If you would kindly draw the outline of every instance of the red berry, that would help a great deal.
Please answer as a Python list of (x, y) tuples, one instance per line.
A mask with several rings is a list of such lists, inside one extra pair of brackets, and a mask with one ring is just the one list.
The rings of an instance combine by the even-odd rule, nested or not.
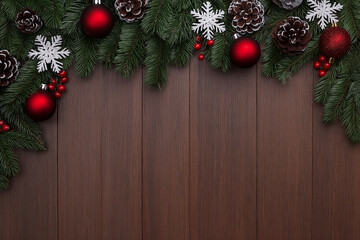
[(331, 65), (330, 63), (326, 62), (323, 64), (323, 68), (326, 70), (330, 69)]
[(196, 36), (196, 41), (199, 42), (201, 41), (201, 37), (200, 36)]
[(65, 92), (66, 88), (65, 85), (59, 85), (58, 88), (57, 88), (59, 92)]
[(48, 88), (50, 91), (54, 91), (56, 88), (54, 84), (50, 84), (49, 83)]
[(67, 72), (65, 71), (60, 71), (59, 76), (62, 78), (67, 76)]
[(51, 81), (52, 84), (56, 85), (57, 83), (56, 79), (54, 77)]
[(2, 127), (5, 132), (8, 132), (10, 130), (10, 126), (6, 124), (4, 125), (2, 126), (4, 127)]
[(208, 46), (213, 46), (214, 44), (214, 40), (208, 40), (207, 43)]
[(0, 126), (1, 126), (5, 123), (4, 122), (2, 119), (0, 122)]
[(68, 77), (64, 77), (63, 78), (62, 77), (60, 81), (62, 82), (60, 83), (66, 83), (68, 81)]
[(194, 44), (195, 51), (196, 50), (200, 50), (201, 48), (201, 44), (199, 43), (198, 43)]
[(198, 57), (198, 58), (201, 62), (204, 58), (204, 55), (203, 54), (199, 54)]
[(320, 63), (322, 62), (316, 61), (314, 64), (314, 68), (316, 69), (320, 69), (322, 64)]
[(59, 99), (60, 99), (62, 95), (61, 92), (57, 91), (55, 93), (55, 97)]
[(322, 55), (319, 56), (319, 61), (323, 63), (326, 62), (326, 57)]
[(325, 76), (327, 72), (324, 70), (320, 70), (319, 73), (319, 77), (324, 77)]

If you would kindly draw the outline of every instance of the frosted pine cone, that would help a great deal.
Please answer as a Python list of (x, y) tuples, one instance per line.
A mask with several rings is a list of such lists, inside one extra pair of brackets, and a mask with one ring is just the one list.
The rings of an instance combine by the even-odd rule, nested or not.
[(264, 25), (265, 21), (264, 12), (264, 8), (262, 4), (257, 0), (233, 0), (228, 9), (228, 13), (232, 19), (232, 26), (235, 28), (236, 32), (242, 35), (251, 34), (257, 31)]
[(27, 34), (31, 34), (35, 33), (39, 30), (40, 30), (43, 25), (43, 23), (39, 16), (35, 11), (26, 8), (26, 9), (21, 10), (16, 16), (15, 21), (17, 28), (22, 32)]
[(304, 0), (273, 0), (274, 3), (278, 5), (278, 6), (287, 10), (290, 10), (295, 8), (299, 6), (303, 1)]
[(19, 73), (19, 65), (20, 65), (16, 58), (12, 57), (7, 50), (1, 50), (0, 53), (0, 85), (3, 86), (7, 86), (11, 83), (15, 81)]
[(305, 50), (311, 38), (309, 30), (309, 24), (305, 21), (302, 20), (298, 17), (288, 17), (288, 18), (278, 23), (273, 30), (271, 34), (275, 44), (280, 50), (289, 55), (297, 55), (302, 54)]
[(129, 23), (136, 22), (143, 18), (143, 17), (145, 13), (146, 9), (145, 9), (148, 2), (148, 0), (115, 0), (115, 9), (121, 20), (124, 20)]

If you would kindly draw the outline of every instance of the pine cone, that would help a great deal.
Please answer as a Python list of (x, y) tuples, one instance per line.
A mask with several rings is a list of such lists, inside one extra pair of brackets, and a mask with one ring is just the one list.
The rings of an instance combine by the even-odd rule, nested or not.
[(298, 17), (288, 17), (288, 18), (278, 23), (273, 30), (271, 34), (275, 44), (280, 50), (289, 55), (298, 55), (304, 52), (311, 38), (309, 30), (309, 24), (305, 21), (302, 20)]
[(264, 8), (262, 4), (257, 0), (233, 0), (228, 9), (228, 13), (232, 19), (232, 26), (235, 28), (236, 32), (242, 35), (249, 34), (253, 33), (257, 31), (264, 25), (265, 21), (264, 12)]
[(125, 20), (126, 22), (131, 23), (136, 22), (143, 18), (146, 9), (145, 9), (148, 2), (148, 0), (116, 0), (115, 3), (115, 9), (121, 20)]
[(20, 65), (16, 59), (12, 56), (10, 56), (9, 52), (6, 50), (1, 50), (0, 53), (0, 85), (3, 86), (7, 86), (11, 83), (14, 82), (17, 77), (19, 73), (19, 65)]
[(15, 19), (15, 22), (18, 29), (22, 32), (27, 34), (31, 34), (35, 33), (39, 30), (40, 30), (43, 25), (43, 23), (40, 18), (35, 11), (26, 8), (26, 9), (21, 10), (17, 15)]
[(295, 8), (299, 6), (303, 1), (304, 0), (273, 0), (274, 3), (278, 5), (278, 6), (287, 10), (290, 10)]

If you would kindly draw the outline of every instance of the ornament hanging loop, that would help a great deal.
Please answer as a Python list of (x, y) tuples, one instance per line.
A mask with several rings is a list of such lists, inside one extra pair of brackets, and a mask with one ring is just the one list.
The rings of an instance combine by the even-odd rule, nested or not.
[(101, 0), (94, 0), (94, 4), (101, 4)]

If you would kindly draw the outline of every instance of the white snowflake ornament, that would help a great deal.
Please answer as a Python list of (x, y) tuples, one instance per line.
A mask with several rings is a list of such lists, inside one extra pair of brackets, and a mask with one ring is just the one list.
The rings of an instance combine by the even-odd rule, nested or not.
[(339, 11), (343, 9), (343, 5), (339, 3), (331, 3), (330, 0), (308, 0), (309, 7), (313, 9), (311, 10), (310, 10), (306, 16), (306, 19), (310, 21), (314, 21), (315, 19), (319, 19), (318, 24), (323, 31), (329, 24), (335, 24), (338, 22), (338, 18), (336, 14)]
[(59, 35), (51, 37), (51, 41), (47, 41), (47, 38), (41, 35), (38, 35), (35, 40), (35, 45), (38, 46), (36, 50), (31, 50), (28, 55), (29, 58), (34, 59), (36, 58), (39, 59), (37, 69), (39, 73), (48, 70), (48, 64), (51, 64), (51, 70), (57, 73), (61, 71), (63, 64), (62, 62), (57, 60), (65, 58), (70, 55), (70, 51), (65, 48), (61, 49), (62, 41), (62, 37)]
[(203, 36), (208, 40), (212, 40), (214, 35), (214, 33), (220, 33), (225, 32), (226, 28), (224, 22), (220, 22), (224, 17), (225, 12), (222, 10), (215, 10), (215, 13), (212, 6), (210, 2), (206, 2), (202, 4), (202, 9), (192, 10), (191, 13), (197, 20), (199, 22), (195, 22), (192, 27), (192, 30), (198, 34), (202, 33)]

